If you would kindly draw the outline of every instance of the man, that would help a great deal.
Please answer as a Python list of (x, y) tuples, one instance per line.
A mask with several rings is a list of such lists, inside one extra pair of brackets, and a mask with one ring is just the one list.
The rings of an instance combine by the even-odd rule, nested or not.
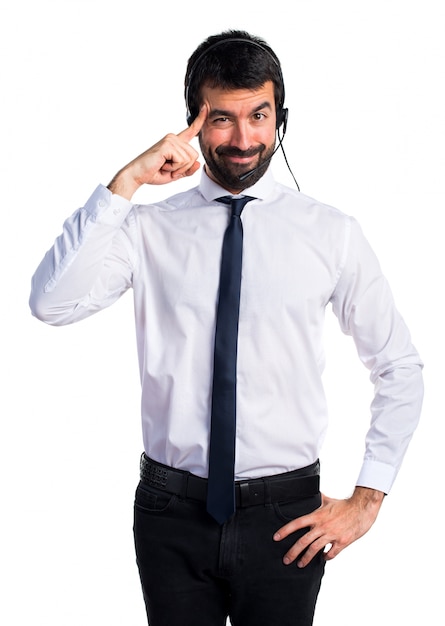
[[(189, 127), (164, 138), (120, 170), (106, 188), (100, 185), (83, 208), (75, 212), (35, 273), (30, 303), (34, 315), (50, 324), (70, 324), (114, 303), (128, 288), (133, 288), (142, 390), (142, 425), (145, 450), (141, 460), (141, 479), (136, 492), (134, 529), (137, 559), (149, 621), (152, 626), (222, 626), (228, 617), (234, 626), (310, 626), (326, 562), (369, 530), (394, 480), (419, 417), (422, 398), (421, 362), (375, 257), (354, 219), (274, 181), (269, 166), (279, 136), (281, 142), (287, 121), (283, 79), (278, 58), (264, 41), (241, 31), (231, 31), (207, 38), (189, 58), (185, 83)], [(330, 302), (344, 332), (353, 336), (361, 361), (369, 368), (376, 389), (363, 466), (350, 499), (336, 500), (320, 495), (318, 457), (328, 419), (320, 376), (323, 368), (322, 328), (325, 309)], [(197, 135), (205, 163), (198, 186), (151, 206), (132, 205), (131, 198), (141, 185), (166, 184), (199, 171), (198, 154), (190, 143)], [(234, 279), (242, 273), (241, 286)]]

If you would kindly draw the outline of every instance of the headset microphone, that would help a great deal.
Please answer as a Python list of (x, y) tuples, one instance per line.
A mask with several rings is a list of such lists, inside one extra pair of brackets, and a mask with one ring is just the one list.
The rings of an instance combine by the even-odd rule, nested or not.
[(238, 177), (241, 182), (242, 182), (261, 169), (269, 163), (275, 154), (282, 144), (282, 138), (281, 138), (277, 147), (276, 147), (271, 155), (259, 165), (251, 170), (243, 174)]

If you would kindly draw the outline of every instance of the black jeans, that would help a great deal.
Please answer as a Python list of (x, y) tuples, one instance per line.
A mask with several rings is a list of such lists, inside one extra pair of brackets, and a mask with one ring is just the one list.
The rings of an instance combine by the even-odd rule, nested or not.
[(279, 542), (272, 541), (273, 533), (286, 522), (318, 508), (322, 502), (320, 494), (285, 503), (274, 502), (238, 509), (233, 517), (221, 527), (206, 512), (204, 503), (170, 494), (141, 482), (137, 487), (134, 511), (134, 532), (137, 561), (150, 626), (224, 626), (228, 616), (232, 626), (311, 626), (325, 563), (322, 552), (309, 565), (301, 569), (294, 563), (286, 566), (281, 562), (286, 550), (298, 539), (298, 533)]

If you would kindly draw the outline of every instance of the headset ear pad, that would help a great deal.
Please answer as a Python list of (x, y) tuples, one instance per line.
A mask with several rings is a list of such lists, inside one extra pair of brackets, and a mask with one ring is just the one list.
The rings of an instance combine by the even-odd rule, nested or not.
[(282, 125), (283, 127), (283, 135), (285, 134), (287, 126), (288, 116), (288, 110), (289, 109), (280, 107), (277, 109), (276, 124), (276, 128), (279, 129)]

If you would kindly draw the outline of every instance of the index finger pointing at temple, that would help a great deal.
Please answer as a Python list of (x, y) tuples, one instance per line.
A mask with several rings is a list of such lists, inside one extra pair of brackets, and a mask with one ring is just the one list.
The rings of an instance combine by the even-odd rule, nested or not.
[(207, 105), (204, 104), (201, 108), (198, 115), (194, 120), (189, 127), (179, 133), (177, 136), (182, 139), (188, 142), (198, 135), (204, 124), (207, 117), (208, 112)]

